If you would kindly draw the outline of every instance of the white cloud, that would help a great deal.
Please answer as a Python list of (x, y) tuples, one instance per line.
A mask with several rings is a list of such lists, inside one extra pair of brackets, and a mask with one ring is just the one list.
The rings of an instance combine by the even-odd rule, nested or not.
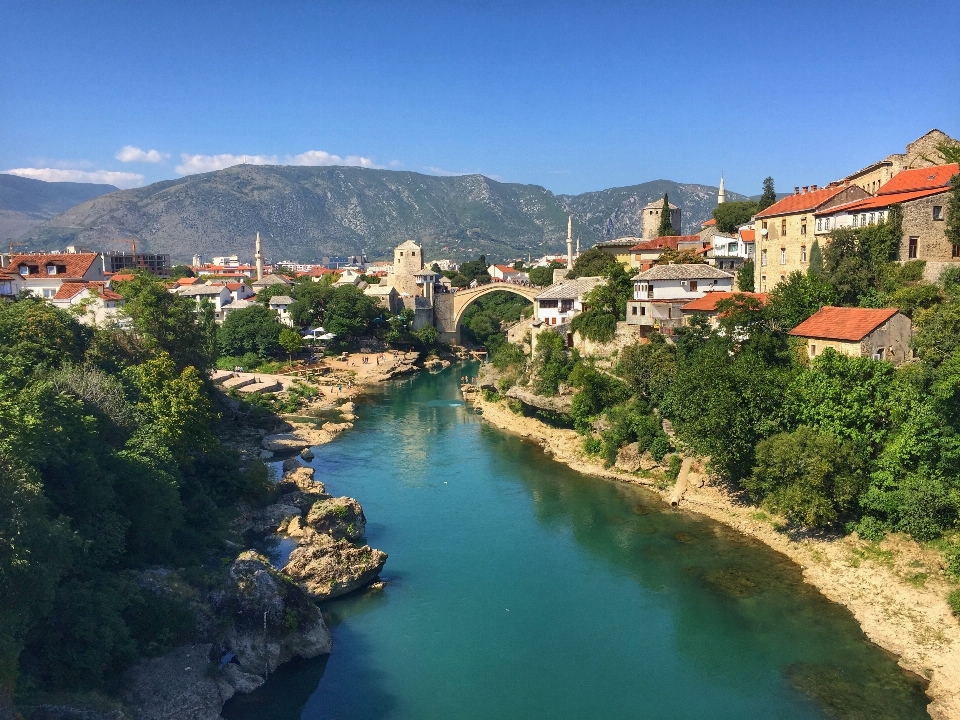
[(379, 168), (370, 158), (354, 155), (344, 157), (317, 150), (311, 150), (295, 155), (288, 155), (281, 158), (275, 155), (248, 155), (244, 154), (192, 155), (185, 153), (181, 154), (181, 163), (176, 168), (177, 173), (184, 175), (215, 171), (240, 164), (267, 165), (326, 166), (338, 165)]
[(106, 183), (121, 188), (132, 188), (141, 186), (144, 181), (144, 175), (135, 173), (99, 170), (95, 171), (85, 171), (73, 169), (47, 168), (16, 168), (0, 171), (4, 173), (50, 182)]
[(457, 176), (466, 175), (472, 173), (464, 172), (450, 171), (437, 167), (427, 166), (422, 169), (431, 174), (442, 176)]
[(136, 146), (128, 145), (116, 153), (115, 158), (123, 162), (136, 162), (159, 163), (169, 158), (169, 154), (154, 149), (148, 150), (144, 150)]

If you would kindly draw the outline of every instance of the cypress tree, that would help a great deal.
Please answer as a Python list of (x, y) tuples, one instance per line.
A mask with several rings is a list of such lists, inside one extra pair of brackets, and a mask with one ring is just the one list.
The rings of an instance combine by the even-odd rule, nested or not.
[(673, 236), (678, 234), (674, 229), (671, 222), (670, 206), (669, 205), (668, 196), (665, 192), (661, 213), (660, 221), (657, 233), (657, 236)]
[(823, 275), (824, 269), (822, 252), (821, 251), (818, 240), (815, 239), (810, 251), (808, 275), (812, 275), (819, 276)]
[(759, 202), (758, 212), (761, 212), (776, 202), (776, 193), (774, 187), (774, 181), (772, 177), (768, 176), (763, 182), (763, 192)]

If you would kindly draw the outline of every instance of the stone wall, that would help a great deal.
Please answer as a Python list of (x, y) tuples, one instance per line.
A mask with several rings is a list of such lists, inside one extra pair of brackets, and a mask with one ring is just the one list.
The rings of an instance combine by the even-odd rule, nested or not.
[[(910, 237), (917, 237), (917, 250), (916, 259), (925, 260), (939, 263), (960, 262), (960, 257), (953, 257), (953, 247), (945, 235), (947, 205), (951, 193), (945, 192), (911, 201), (902, 205), (904, 213), (903, 228), (903, 236), (900, 248), (900, 260), (910, 260), (909, 253)], [(933, 220), (933, 207), (941, 207), (940, 220)]]
[(626, 322), (617, 322), (617, 328), (613, 340), (607, 343), (598, 343), (583, 337), (578, 333), (573, 333), (573, 345), (582, 356), (605, 357), (611, 357), (615, 351), (619, 353), (624, 347), (639, 342), (641, 338), (640, 328), (635, 325), (630, 325)]
[(434, 296), (434, 320), (435, 328), (439, 331), (441, 342), (448, 342), (459, 343), (459, 337), (454, 317), (454, 299), (455, 295), (451, 293), (442, 293)]

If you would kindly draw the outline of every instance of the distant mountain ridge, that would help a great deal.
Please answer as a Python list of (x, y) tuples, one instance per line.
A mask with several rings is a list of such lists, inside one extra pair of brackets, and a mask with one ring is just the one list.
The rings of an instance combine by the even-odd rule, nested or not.
[(5, 243), (22, 235), (35, 225), (85, 201), (118, 190), (114, 185), (102, 184), (63, 182), (49, 182), (7, 174), (0, 174), (0, 240)]
[[(132, 236), (144, 251), (169, 253), (175, 261), (189, 260), (195, 252), (207, 257), (232, 253), (251, 257), (255, 232), (260, 231), (269, 260), (303, 261), (364, 251), (371, 257), (389, 257), (394, 246), (411, 237), (425, 245), (427, 257), (467, 258), (483, 252), (493, 259), (558, 252), (564, 248), (568, 213), (574, 214), (574, 230), (584, 248), (605, 239), (641, 233), (642, 207), (668, 193), (672, 202), (682, 207), (684, 232), (695, 232), (716, 206), (716, 187), (663, 180), (577, 195), (555, 195), (541, 186), (498, 182), (480, 175), (440, 177), (410, 172), (337, 166), (313, 167), (238, 165), (227, 169), (115, 192), (88, 200), (31, 229), (24, 238), (33, 248), (56, 249), (72, 243), (92, 248), (124, 249)], [(731, 200), (745, 197), (728, 191)]]

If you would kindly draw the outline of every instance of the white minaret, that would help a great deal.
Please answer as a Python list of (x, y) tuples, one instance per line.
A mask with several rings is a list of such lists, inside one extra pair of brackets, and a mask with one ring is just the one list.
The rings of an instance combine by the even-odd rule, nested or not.
[(725, 192), (724, 179), (722, 174), (719, 187), (718, 198), (717, 204), (723, 204), (725, 201)]
[(263, 279), (263, 263), (261, 242), (259, 232), (256, 235), (255, 254), (257, 277), (258, 281)]
[(568, 215), (567, 254), (567, 270), (572, 269), (573, 265), (573, 247), (572, 224), (572, 215)]

